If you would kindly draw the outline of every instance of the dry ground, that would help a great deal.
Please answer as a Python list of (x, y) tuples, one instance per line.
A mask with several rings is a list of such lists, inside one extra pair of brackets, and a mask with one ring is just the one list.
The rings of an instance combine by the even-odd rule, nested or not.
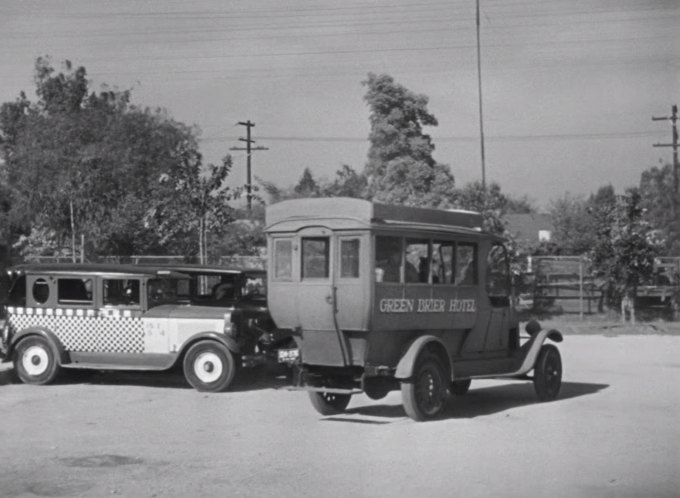
[(356, 396), (343, 416), (322, 417), (313, 411), (305, 393), (286, 391), (283, 380), (251, 376), (230, 393), (202, 394), (187, 388), (181, 378), (164, 374), (97, 374), (89, 379), (69, 378), (54, 386), (37, 387), (10, 383), (7, 369), (0, 373), (0, 497), (66, 496), (89, 497), (286, 496), (332, 496), (601, 497), (677, 496), (680, 489), (680, 335), (606, 331), (608, 335), (565, 329), (567, 336), (560, 346), (565, 370), (561, 399), (547, 404), (536, 403), (530, 382), (477, 381), (467, 396), (452, 399), (442, 420), (418, 424), (405, 417), (398, 391), (379, 402)]

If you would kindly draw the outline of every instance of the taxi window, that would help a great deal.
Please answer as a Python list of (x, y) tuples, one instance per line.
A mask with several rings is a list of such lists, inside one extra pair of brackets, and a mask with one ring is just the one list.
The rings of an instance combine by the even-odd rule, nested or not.
[(288, 239), (274, 239), (274, 279), (292, 279), (292, 240)]
[(359, 278), (359, 265), (360, 243), (359, 239), (345, 239), (340, 242), (341, 246), (340, 251), (341, 255), (340, 270), (340, 278)]
[(134, 306), (140, 304), (140, 281), (137, 279), (103, 279), (103, 293), (104, 291), (103, 302), (103, 306)]
[(92, 296), (93, 280), (90, 278), (59, 278), (57, 284), (57, 296), (59, 304), (92, 304)]
[(10, 289), (9, 295), (7, 299), (7, 304), (11, 306), (26, 306), (26, 275), (21, 275), (14, 280)]
[[(180, 289), (178, 289), (179, 283), (177, 279), (163, 278), (156, 278), (148, 281), (147, 290), (148, 308), (164, 304), (171, 304), (176, 303), (180, 300), (178, 296)], [(188, 287), (188, 282), (183, 280), (182, 283)]]
[(32, 290), (32, 295), (35, 302), (39, 304), (43, 304), (47, 302), (49, 298), (50, 292), (50, 288), (48, 283), (44, 278), (39, 278), (33, 283)]
[(302, 279), (319, 278), (329, 278), (329, 239), (325, 237), (315, 237), (313, 238), (302, 238)]

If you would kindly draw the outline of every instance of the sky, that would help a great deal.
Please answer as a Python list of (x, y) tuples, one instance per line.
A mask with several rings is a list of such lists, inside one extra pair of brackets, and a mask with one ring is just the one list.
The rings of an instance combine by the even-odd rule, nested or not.
[[(246, 153), (229, 149), (244, 146), (245, 128), (235, 123), (251, 120), (254, 145), (267, 148), (252, 155), (253, 175), (283, 186), (295, 184), (306, 167), (316, 176), (329, 179), (345, 164), (363, 170), (368, 148), (369, 110), (363, 99), (367, 73), (386, 73), (413, 92), (426, 95), (439, 126), (426, 128), (436, 145), (435, 160), (449, 165), (458, 185), (482, 179), (475, 9), (475, 0), (347, 0), (177, 0), (151, 1), (125, 0), (0, 0), (0, 102), (14, 101), (23, 89), (35, 101), (33, 70), (36, 57), (49, 55), (57, 68), (65, 60), (86, 68), (92, 91), (107, 87), (132, 91), (133, 104), (165, 108), (173, 119), (200, 127), (200, 148), (206, 163), (215, 163), (231, 152), (235, 163), (229, 182), (240, 186), (246, 179)], [(671, 122), (651, 119), (670, 115), (672, 104), (680, 104), (680, 0), (480, 0), (481, 72), (486, 179), (513, 196), (528, 196), (540, 208), (565, 195), (587, 195), (610, 183), (619, 191), (638, 184), (642, 170), (672, 161), (671, 148), (653, 148), (653, 144), (671, 142)]]

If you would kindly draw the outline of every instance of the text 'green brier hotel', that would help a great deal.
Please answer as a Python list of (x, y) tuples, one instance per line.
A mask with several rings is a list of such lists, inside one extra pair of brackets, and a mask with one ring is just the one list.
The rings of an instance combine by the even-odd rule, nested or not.
[(401, 389), (405, 410), (412, 419), (425, 420), (439, 416), (449, 393), (465, 394), (472, 379), (498, 377), (533, 379), (538, 399), (551, 400), (559, 395), (562, 369), (558, 349), (545, 340), (562, 341), (560, 332), (542, 330), (536, 321), (527, 326), (528, 337), (521, 337), (512, 297), (512, 283), (507, 254), (502, 239), (482, 230), (482, 217), (479, 213), (393, 206), (346, 198), (288, 200), (268, 207), (266, 217), (269, 260), (268, 279), (270, 312), (279, 329), (290, 329), (298, 346), (300, 374), (296, 379), (296, 386), (309, 391), (312, 404), (322, 415), (341, 413), (347, 406), (353, 394), (363, 393), (378, 400), (392, 390)]

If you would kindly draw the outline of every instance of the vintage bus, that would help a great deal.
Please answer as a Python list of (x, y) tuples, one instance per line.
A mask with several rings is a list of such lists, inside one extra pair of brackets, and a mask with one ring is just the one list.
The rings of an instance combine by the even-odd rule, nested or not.
[(279, 328), (290, 330), (299, 349), (279, 352), (284, 361), (298, 361), (299, 370), (295, 385), (309, 391), (311, 402), (318, 412), (326, 415), (344, 412), (353, 394), (364, 393), (373, 399), (380, 399), (392, 390), (401, 389), (405, 411), (414, 420), (426, 420), (440, 415), (449, 392), (464, 395), (472, 379), (502, 377), (532, 380), (539, 400), (551, 400), (557, 397), (561, 386), (562, 365), (558, 349), (545, 340), (562, 341), (559, 331), (542, 329), (537, 322), (530, 322), (525, 329), (530, 337), (521, 339), (518, 318), (512, 306), (512, 287), (508, 255), (502, 239), (482, 230), (482, 215), (470, 211), (426, 209), (388, 205), (347, 198), (322, 198), (284, 201), (267, 207), (266, 220), (269, 257), (268, 282), (270, 312)]

